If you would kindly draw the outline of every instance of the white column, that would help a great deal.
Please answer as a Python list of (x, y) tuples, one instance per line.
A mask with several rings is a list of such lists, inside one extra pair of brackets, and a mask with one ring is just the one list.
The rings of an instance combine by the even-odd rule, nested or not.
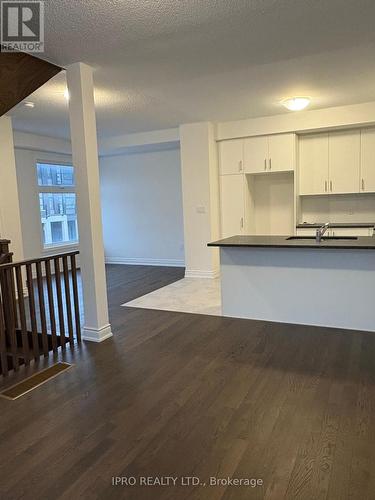
[(215, 129), (213, 123), (201, 122), (202, 123), (185, 124), (180, 126), (180, 135), (183, 205), (185, 250), (186, 277), (200, 277), (213, 278), (219, 275), (219, 257), (218, 250), (206, 247), (208, 242), (219, 239), (219, 183), (217, 145), (215, 139)]
[(16, 261), (23, 260), (24, 253), (23, 248), (20, 210), (18, 190), (14, 149), (12, 125), (11, 118), (3, 115), (0, 119), (0, 238), (11, 240), (10, 250), (14, 253), (13, 260)]
[(93, 83), (92, 68), (82, 63), (75, 63), (67, 68), (67, 78), (70, 97), (69, 106), (71, 136), (73, 159), (76, 175), (78, 220), (80, 247), (80, 260), (83, 289), (85, 324), (83, 331), (83, 339), (100, 342), (113, 335), (109, 324), (102, 225), (99, 179), (99, 170)]

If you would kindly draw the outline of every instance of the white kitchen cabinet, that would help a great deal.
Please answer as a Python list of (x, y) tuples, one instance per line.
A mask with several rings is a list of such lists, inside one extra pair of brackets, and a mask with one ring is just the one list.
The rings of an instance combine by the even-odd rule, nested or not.
[(302, 136), (299, 141), (300, 163), (300, 195), (307, 195), (359, 193), (360, 169), (360, 130), (346, 131), (334, 132), (327, 134), (315, 134)]
[(269, 136), (269, 170), (272, 172), (278, 172), (294, 170), (295, 161), (296, 139), (295, 134), (278, 134)]
[(220, 192), (221, 214), (221, 235), (223, 238), (240, 234), (243, 234), (244, 230), (244, 175), (222, 175), (220, 178)]
[(244, 140), (244, 169), (245, 173), (263, 173), (269, 171), (269, 145), (268, 136), (261, 136), (255, 137), (248, 138)]
[(360, 185), (360, 192), (375, 192), (375, 129), (365, 129), (361, 131), (361, 162)]
[(224, 141), (219, 144), (220, 166), (220, 175), (226, 175), (241, 174), (243, 171), (243, 140), (241, 139), (232, 140)]
[(291, 134), (281, 134), (266, 136), (252, 137), (244, 140), (244, 172), (250, 174), (271, 172), (294, 171), (295, 158), (296, 136), (292, 132)]
[(324, 194), (328, 193), (329, 179), (329, 141), (328, 134), (314, 134), (310, 135), (301, 136), (299, 142), (300, 194), (305, 195)]
[(360, 130), (354, 131), (346, 131), (329, 134), (329, 193), (335, 194), (352, 193), (359, 192), (360, 164)]

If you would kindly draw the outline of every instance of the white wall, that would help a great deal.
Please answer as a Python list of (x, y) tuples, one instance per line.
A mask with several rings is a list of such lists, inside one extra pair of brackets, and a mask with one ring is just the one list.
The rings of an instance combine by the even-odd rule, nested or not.
[(15, 148), (31, 150), (40, 152), (42, 151), (46, 152), (66, 154), (71, 155), (71, 145), (70, 141), (58, 138), (55, 138), (37, 135), (14, 130), (13, 132), (14, 140), (14, 146)]
[(23, 260), (23, 255), (22, 228), (20, 222), (19, 195), (15, 167), (15, 160), (13, 139), (11, 118), (3, 115), (0, 119), (0, 238), (11, 240), (11, 245), (10, 249), (14, 255), (14, 260)]
[(335, 107), (316, 110), (308, 110), (297, 112), (290, 112), (282, 114), (236, 121), (222, 122), (217, 124), (217, 132), (216, 139), (220, 141), (228, 139), (271, 134), (294, 132), (303, 133), (338, 128), (349, 128), (375, 125), (375, 101), (366, 103)]
[(179, 149), (172, 150), (102, 157), (100, 161), (101, 191), (106, 262), (184, 266), (184, 261), (181, 180), (180, 154)]
[(299, 222), (307, 222), (312, 223), (330, 221), (328, 222), (355, 223), (361, 222), (366, 223), (375, 223), (375, 194), (357, 194), (335, 195), (311, 196), (302, 197), (300, 211)]
[(23, 239), (24, 253), (25, 259), (41, 257), (44, 255), (58, 253), (56, 249), (48, 251), (43, 250), (40, 220), (40, 214), (35, 163), (39, 160), (64, 162), (68, 163), (72, 161), (71, 156), (24, 149), (15, 148), (16, 168), (20, 207), (21, 223)]

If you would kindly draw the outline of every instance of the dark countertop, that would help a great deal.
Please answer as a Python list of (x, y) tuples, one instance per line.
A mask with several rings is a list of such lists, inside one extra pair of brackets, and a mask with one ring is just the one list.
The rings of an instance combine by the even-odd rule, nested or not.
[[(330, 223), (330, 227), (333, 228), (371, 228), (375, 227), (375, 223)], [(325, 224), (326, 223), (301, 223), (296, 226), (298, 229), (305, 228), (318, 228)]]
[(320, 243), (316, 243), (315, 238), (298, 240), (299, 239), (288, 240), (289, 236), (264, 236), (238, 235), (224, 239), (209, 243), (208, 247), (243, 247), (278, 248), (298, 248), (331, 249), (350, 249), (367, 250), (365, 249), (375, 250), (375, 237), (358, 237), (357, 239), (349, 240), (340, 240), (331, 238), (327, 239), (323, 238)]

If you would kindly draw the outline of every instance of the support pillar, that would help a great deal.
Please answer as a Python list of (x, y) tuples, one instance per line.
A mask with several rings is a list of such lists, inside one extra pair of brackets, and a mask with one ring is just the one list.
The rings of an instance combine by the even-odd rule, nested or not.
[(206, 247), (208, 242), (219, 239), (220, 234), (219, 215), (219, 189), (218, 158), (214, 124), (206, 122), (180, 125), (180, 132), (183, 206), (185, 248), (186, 277), (213, 278), (219, 276), (219, 255), (217, 250)]
[(111, 328), (109, 323), (102, 224), (102, 218), (100, 196), (98, 151), (97, 142), (92, 68), (82, 63), (75, 63), (67, 68), (67, 78), (70, 97), (69, 106), (71, 136), (73, 160), (75, 170), (77, 189), (77, 202), (81, 269), (85, 323), (83, 330), (83, 339), (98, 342), (102, 341), (112, 336)]

